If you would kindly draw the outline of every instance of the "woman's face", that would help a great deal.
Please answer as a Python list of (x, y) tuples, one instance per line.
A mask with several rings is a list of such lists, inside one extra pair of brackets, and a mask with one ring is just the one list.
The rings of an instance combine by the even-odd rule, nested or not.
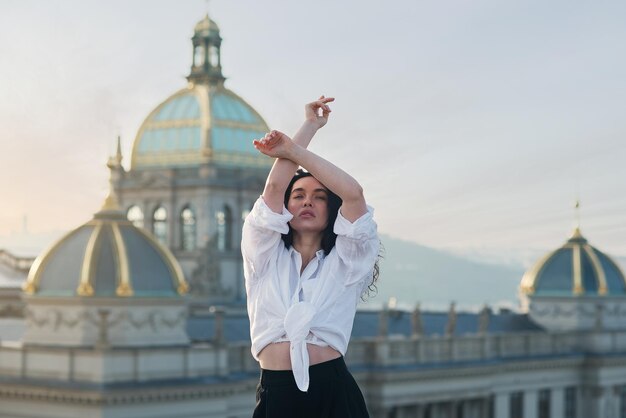
[(298, 233), (316, 232), (321, 234), (327, 226), (328, 220), (328, 190), (318, 180), (311, 176), (300, 178), (295, 182), (289, 197), (287, 210), (293, 215), (290, 224), (293, 230)]

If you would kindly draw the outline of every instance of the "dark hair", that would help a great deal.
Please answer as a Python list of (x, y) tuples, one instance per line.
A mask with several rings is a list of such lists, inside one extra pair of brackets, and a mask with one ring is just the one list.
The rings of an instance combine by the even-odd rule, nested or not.
[[(321, 246), (327, 256), (335, 245), (337, 234), (334, 233), (334, 226), (339, 209), (342, 204), (342, 199), (331, 190), (327, 189), (328, 198), (327, 202), (328, 206), (328, 220), (327, 225), (323, 232), (322, 242)], [(288, 207), (289, 198), (295, 182), (302, 178), (309, 177), (313, 177), (312, 174), (301, 169), (299, 169), (291, 180), (285, 192), (284, 199), (284, 203), (285, 207)], [(289, 227), (289, 233), (281, 235), (287, 249), (293, 244), (293, 230), (290, 224)]]
[[(323, 234), (321, 246), (327, 256), (335, 245), (337, 234), (334, 233), (334, 225), (340, 208), (342, 204), (342, 199), (328, 188), (328, 222)], [(381, 242), (381, 249), (372, 271), (372, 280), (368, 285), (362, 296), (363, 300), (365, 295), (370, 296), (377, 293), (376, 281), (379, 275), (379, 260), (382, 256), (383, 251)], [(298, 169), (289, 184), (285, 192), (284, 199), (284, 206), (288, 207), (289, 198), (291, 194), (295, 182), (302, 178), (309, 177), (313, 177), (312, 174), (301, 169)], [(289, 230), (288, 234), (282, 234), (282, 238), (287, 248), (291, 247), (293, 240), (293, 230), (290, 224), (288, 224)]]

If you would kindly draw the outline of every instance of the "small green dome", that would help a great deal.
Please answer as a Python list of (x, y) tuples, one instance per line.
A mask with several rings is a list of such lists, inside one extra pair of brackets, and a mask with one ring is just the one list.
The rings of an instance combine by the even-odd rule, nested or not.
[(141, 229), (134, 226), (117, 208), (113, 209), (105, 207), (90, 221), (72, 231), (39, 256), (31, 268), (23, 291), (33, 296), (68, 297), (176, 297), (187, 292), (187, 287), (181, 268), (170, 251)]
[(208, 36), (211, 32), (215, 32), (219, 35), (219, 28), (217, 24), (213, 20), (209, 18), (207, 13), (204, 18), (196, 24), (194, 28), (194, 32), (196, 36)]
[(548, 254), (536, 263), (524, 276), (521, 283), (521, 291), (525, 294), (531, 296), (626, 296), (626, 279), (618, 264), (605, 254), (589, 244), (577, 228), (572, 236), (564, 245)]

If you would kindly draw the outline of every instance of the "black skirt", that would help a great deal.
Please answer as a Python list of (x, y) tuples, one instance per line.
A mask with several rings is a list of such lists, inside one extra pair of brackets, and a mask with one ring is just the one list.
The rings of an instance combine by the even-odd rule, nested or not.
[(281, 371), (274, 371), (261, 369), (261, 376), (256, 395), (256, 406), (252, 418), (368, 418), (369, 416), (362, 393), (346, 366), (343, 356), (330, 361), (314, 365), (309, 367), (310, 382), (308, 392), (302, 392), (298, 388), (291, 370)]

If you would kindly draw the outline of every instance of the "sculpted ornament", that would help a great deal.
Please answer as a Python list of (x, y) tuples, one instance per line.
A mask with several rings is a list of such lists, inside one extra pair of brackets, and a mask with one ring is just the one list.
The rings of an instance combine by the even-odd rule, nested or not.
[[(68, 328), (72, 329), (81, 323), (92, 325), (98, 327), (102, 327), (102, 316), (95, 309), (82, 312), (76, 315), (71, 315), (58, 309), (54, 310), (49, 310), (38, 316), (34, 313), (32, 309), (25, 309), (25, 317), (28, 323), (40, 328), (52, 326), (53, 330), (57, 331), (63, 328)], [(162, 311), (152, 310), (145, 315), (135, 315), (128, 311), (124, 311), (107, 315), (106, 327), (111, 328), (122, 324), (125, 322), (131, 325), (135, 329), (139, 330), (149, 326), (153, 332), (157, 332), (164, 327), (171, 329), (182, 325), (186, 319), (186, 314), (182, 311), (175, 315), (170, 317), (166, 316)]]

